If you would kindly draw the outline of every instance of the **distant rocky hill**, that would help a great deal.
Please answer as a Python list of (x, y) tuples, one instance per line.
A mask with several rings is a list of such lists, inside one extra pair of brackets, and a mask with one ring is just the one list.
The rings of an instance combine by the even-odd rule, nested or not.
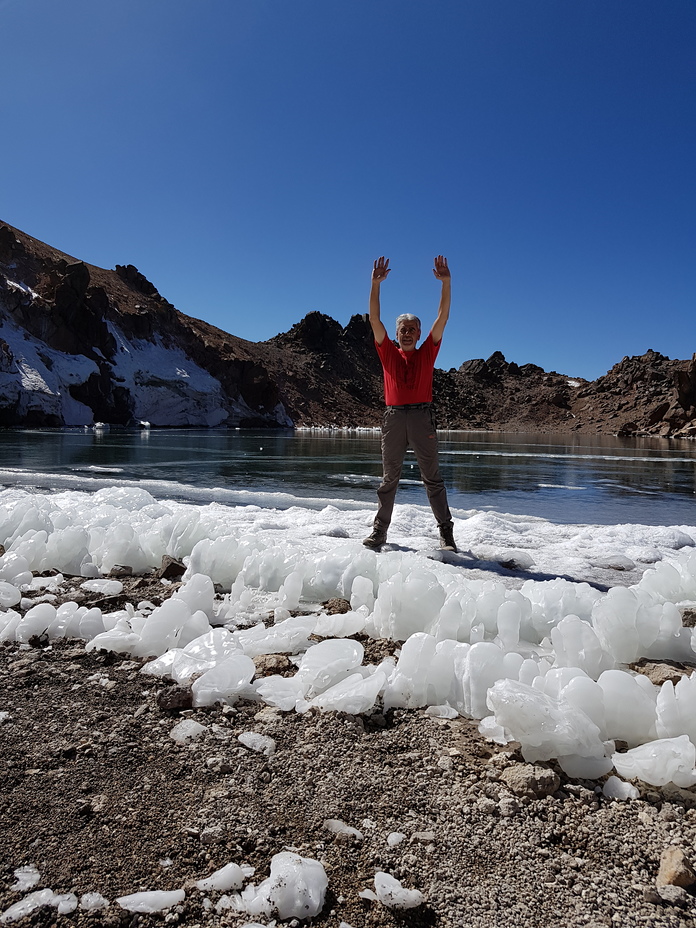
[(443, 427), (459, 428), (504, 429), (514, 431), (569, 431), (623, 435), (649, 434), (664, 437), (696, 437), (696, 354), (689, 360), (672, 360), (649, 349), (643, 356), (626, 357), (602, 377), (592, 382), (546, 371), (532, 364), (518, 365), (507, 362), (499, 351), (487, 359), (466, 361), (457, 371), (436, 372), (438, 423)]
[[(177, 311), (132, 264), (106, 270), (75, 259), (9, 225), (0, 223), (0, 426), (89, 426), (98, 421), (125, 426), (146, 422), (156, 426), (291, 427), (295, 425), (370, 426), (380, 422), (382, 403), (381, 372), (366, 316), (355, 314), (345, 328), (328, 316), (314, 311), (286, 332), (260, 344), (246, 341)], [(594, 383), (545, 370), (535, 365), (508, 363), (499, 351), (487, 359), (466, 360), (457, 370), (435, 372), (435, 402), (438, 424), (444, 428), (640, 434), (696, 437), (696, 360), (671, 360), (651, 350), (639, 357), (625, 358)]]

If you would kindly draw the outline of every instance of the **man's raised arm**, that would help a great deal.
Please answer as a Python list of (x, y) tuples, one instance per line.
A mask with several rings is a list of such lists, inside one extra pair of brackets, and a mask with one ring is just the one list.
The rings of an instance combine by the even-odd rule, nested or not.
[(434, 343), (438, 345), (441, 340), (449, 317), (451, 298), (451, 277), (446, 258), (440, 255), (435, 258), (433, 272), (436, 278), (442, 282), (442, 288), (440, 302), (437, 317), (430, 331)]
[(382, 256), (374, 262), (371, 282), (371, 286), (369, 304), (369, 317), (375, 341), (380, 346), (388, 334), (381, 320), (380, 313), (380, 288), (381, 284), (387, 277), (391, 269), (388, 266), (390, 261)]

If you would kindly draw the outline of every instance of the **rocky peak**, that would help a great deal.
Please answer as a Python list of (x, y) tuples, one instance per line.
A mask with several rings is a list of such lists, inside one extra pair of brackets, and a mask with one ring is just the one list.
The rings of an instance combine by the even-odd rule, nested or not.
[(362, 347), (366, 340), (371, 343), (374, 341), (371, 326), (369, 320), (369, 314), (353, 314), (342, 334), (343, 341), (348, 344), (352, 343), (358, 344)]
[(503, 369), (507, 367), (507, 363), (504, 355), (501, 351), (497, 350), (490, 355), (491, 356), (487, 359), (486, 364), (489, 369), (495, 369), (493, 368)]
[(132, 288), (145, 296), (158, 300), (162, 298), (155, 286), (132, 264), (124, 265), (115, 264), (115, 270), (119, 277), (128, 284)]
[(12, 228), (6, 225), (0, 225), (0, 261), (6, 264), (10, 264), (15, 256), (22, 255), (25, 251), (22, 241), (16, 237)]
[(671, 362), (669, 358), (650, 349), (646, 353), (640, 356), (626, 356), (603, 377), (598, 379), (609, 385), (615, 385), (619, 387), (631, 386), (642, 381), (657, 381), (663, 379), (669, 379)]
[(502, 376), (515, 375), (520, 373), (520, 367), (514, 362), (507, 362), (504, 355), (501, 351), (497, 350), (487, 359), (474, 359), (464, 362), (459, 369), (460, 373), (483, 380), (498, 380)]
[(275, 337), (269, 341), (283, 347), (294, 345), (320, 353), (325, 353), (335, 349), (343, 333), (343, 329), (339, 323), (329, 316), (317, 311), (310, 311), (300, 322), (295, 324), (288, 332)]

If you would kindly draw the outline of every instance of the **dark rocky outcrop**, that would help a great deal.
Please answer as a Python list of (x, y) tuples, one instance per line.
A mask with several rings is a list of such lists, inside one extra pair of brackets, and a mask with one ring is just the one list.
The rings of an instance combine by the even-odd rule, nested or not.
[[(311, 312), (287, 332), (254, 344), (179, 312), (133, 264), (117, 265), (113, 271), (93, 266), (52, 248), (13, 227), (0, 223), (0, 323), (9, 325), (19, 342), (10, 343), (9, 329), (0, 330), (0, 425), (66, 425), (66, 402), (57, 403), (55, 395), (61, 392), (97, 421), (129, 425), (142, 416), (143, 397), (148, 394), (153, 409), (153, 424), (221, 424), (230, 426), (337, 425), (337, 426), (370, 426), (380, 423), (382, 410), (382, 372), (366, 315), (354, 315), (345, 327), (323, 312)], [(673, 360), (649, 349), (643, 356), (626, 357), (594, 383), (545, 370), (532, 363), (521, 365), (508, 361), (499, 350), (486, 359), (465, 360), (458, 369), (435, 370), (434, 403), (439, 427), (696, 437), (696, 355), (689, 360)], [(34, 359), (48, 379), (69, 357), (83, 372), (62, 383), (60, 390), (47, 388), (48, 399), (28, 399), (18, 379), (18, 360), (11, 344), (22, 346), (21, 333), (33, 340)], [(157, 367), (157, 357), (185, 357), (209, 381), (200, 388)], [(152, 369), (119, 367), (119, 338), (155, 357)], [(166, 397), (171, 411), (181, 405), (181, 420), (157, 422), (160, 395)]]
[(689, 360), (672, 360), (650, 349), (641, 356), (625, 357), (604, 376), (577, 391), (573, 411), (585, 431), (615, 432), (622, 435), (652, 434), (664, 437), (677, 435), (696, 438), (696, 354)]
[(120, 278), (136, 290), (145, 296), (161, 300), (162, 298), (154, 285), (133, 265), (129, 264), (124, 266), (116, 264), (115, 269)]
[(364, 315), (354, 315), (345, 328), (330, 317), (316, 311), (310, 313), (290, 330), (262, 344), (264, 348), (271, 350), (281, 363), (272, 362), (274, 374), (294, 422), (311, 424), (339, 424), (350, 423), (370, 425), (377, 424), (381, 415), (382, 399), (382, 374), (369, 323)]

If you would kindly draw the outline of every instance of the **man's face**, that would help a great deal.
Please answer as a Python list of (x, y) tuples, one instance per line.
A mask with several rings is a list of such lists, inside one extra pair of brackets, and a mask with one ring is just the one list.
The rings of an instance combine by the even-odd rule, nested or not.
[(402, 351), (407, 352), (414, 350), (421, 335), (421, 330), (419, 324), (414, 321), (409, 321), (405, 320), (398, 325), (396, 334), (398, 343)]

